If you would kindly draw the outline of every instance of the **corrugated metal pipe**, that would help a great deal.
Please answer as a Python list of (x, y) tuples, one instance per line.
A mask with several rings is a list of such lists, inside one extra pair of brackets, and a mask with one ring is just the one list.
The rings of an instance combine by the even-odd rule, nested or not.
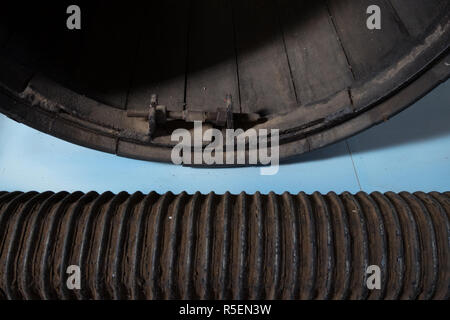
[[(373, 193), (312, 195), (300, 194), (236, 195), (166, 194), (90, 193), (40, 193), (0, 192), (0, 298), (5, 299), (447, 299), (449, 295), (449, 235), (450, 193)], [(71, 275), (69, 266), (79, 267), (80, 289), (68, 286)], [(368, 282), (372, 275), (370, 265), (379, 269), (379, 289), (370, 288)]]

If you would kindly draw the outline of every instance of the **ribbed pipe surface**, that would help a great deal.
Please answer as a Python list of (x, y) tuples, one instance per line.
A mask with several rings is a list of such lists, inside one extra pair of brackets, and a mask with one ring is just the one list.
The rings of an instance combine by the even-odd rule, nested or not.
[[(311, 299), (449, 299), (450, 198), (448, 193), (388, 193), (327, 195), (315, 194), (224, 195), (152, 194), (73, 193), (0, 193), (0, 298), (5, 299)], [(369, 290), (366, 285), (367, 269), (372, 264), (381, 268), (381, 290)], [(66, 287), (69, 265), (78, 265), (81, 271), (81, 290), (73, 291)]]

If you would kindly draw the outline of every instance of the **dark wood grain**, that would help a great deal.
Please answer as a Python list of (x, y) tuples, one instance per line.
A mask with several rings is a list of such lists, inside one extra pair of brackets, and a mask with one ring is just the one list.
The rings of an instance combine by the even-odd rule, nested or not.
[(190, 1), (165, 0), (158, 3), (151, 2), (148, 15), (143, 26), (143, 34), (134, 69), (134, 75), (128, 99), (127, 109), (144, 109), (149, 105), (152, 94), (157, 94), (160, 103), (166, 105), (169, 110), (184, 110), (185, 92), (187, 41), (189, 26), (188, 21)]
[(413, 0), (415, 1), (407, 0), (390, 0), (391, 3), (401, 20), (412, 35), (417, 36), (423, 34), (427, 31), (428, 27), (432, 25), (435, 20), (442, 14), (449, 11), (450, 5), (450, 1), (446, 0)]
[(81, 82), (84, 93), (102, 102), (121, 109), (125, 108), (137, 47), (141, 36), (140, 28), (144, 20), (146, 12), (145, 6), (140, 5), (132, 6), (124, 6), (121, 2), (101, 0), (96, 2), (95, 14), (91, 12), (89, 19), (85, 23), (83, 44), (80, 71)]
[(241, 107), (243, 112), (259, 112), (265, 114), (277, 112), (284, 112), (296, 108), (297, 104), (293, 82), (290, 74), (290, 70), (278, 17), (276, 13), (276, 4), (271, 1), (233, 0), (235, 16), (238, 60), (241, 100)]
[(279, 2), (279, 7), (287, 51), (299, 101), (304, 105), (327, 97), (350, 86), (353, 80), (350, 68), (330, 18), (324, 0), (314, 1), (283, 0)]
[[(355, 75), (357, 79), (365, 78), (378, 72), (391, 63), (393, 59), (400, 56), (403, 52), (405, 43), (408, 37), (402, 28), (390, 4), (383, 0), (351, 0), (329, 1), (327, 2), (339, 35)], [(380, 7), (382, 16), (382, 30), (369, 30), (367, 27), (367, 20), (369, 16), (366, 12), (369, 5), (377, 5)]]
[(239, 98), (238, 77), (236, 61), (232, 7), (230, 1), (224, 0), (196, 0), (193, 5), (191, 18), (192, 24), (190, 29), (189, 58), (187, 84), (187, 96), (186, 100), (188, 108), (195, 110), (205, 110), (214, 111), (220, 108), (225, 108), (225, 97), (230, 94), (233, 98), (233, 107), (236, 112), (240, 111)]

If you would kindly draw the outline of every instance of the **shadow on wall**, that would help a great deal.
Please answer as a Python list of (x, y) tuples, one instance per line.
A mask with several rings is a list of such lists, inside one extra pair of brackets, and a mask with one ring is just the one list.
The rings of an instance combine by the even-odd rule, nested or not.
[[(398, 146), (423, 141), (431, 140), (450, 135), (450, 79), (445, 82), (412, 106), (386, 122), (379, 125), (346, 140), (354, 154), (364, 153)], [(342, 156), (346, 154), (346, 148), (324, 148), (310, 153), (292, 158), (282, 163), (308, 162)], [(352, 143), (358, 142), (358, 148), (353, 148)]]

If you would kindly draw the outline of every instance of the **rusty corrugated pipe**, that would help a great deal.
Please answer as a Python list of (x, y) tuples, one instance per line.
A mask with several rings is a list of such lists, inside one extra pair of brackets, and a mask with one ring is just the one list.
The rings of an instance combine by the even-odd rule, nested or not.
[[(450, 199), (448, 193), (388, 193), (327, 195), (313, 194), (225, 195), (151, 194), (73, 193), (0, 192), (0, 298), (7, 299), (303, 299), (449, 299), (449, 229)], [(82, 285), (79, 291), (68, 290), (65, 284), (67, 278), (66, 269), (69, 265), (80, 265)], [(368, 290), (366, 284), (366, 270), (369, 265), (379, 265), (382, 273), (381, 290)]]

